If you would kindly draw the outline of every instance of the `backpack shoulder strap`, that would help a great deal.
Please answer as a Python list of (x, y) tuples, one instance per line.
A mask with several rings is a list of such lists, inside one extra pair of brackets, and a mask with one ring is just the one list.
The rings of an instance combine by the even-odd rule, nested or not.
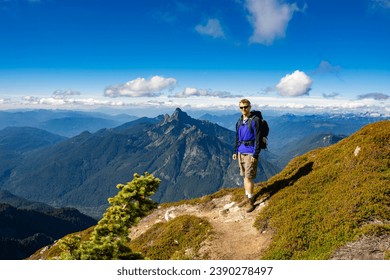
[(252, 124), (253, 116), (250, 116), (248, 119), (247, 124), (248, 128), (251, 132), (252, 134), (253, 132)]
[(238, 129), (241, 124), (242, 120), (242, 116), (237, 120), (236, 125), (236, 130), (238, 133)]
[(253, 119), (256, 117), (260, 118), (259, 115), (257, 115), (255, 111), (252, 111), (247, 123), (248, 125), (249, 130), (250, 128), (251, 133), (253, 133), (253, 129), (252, 124)]

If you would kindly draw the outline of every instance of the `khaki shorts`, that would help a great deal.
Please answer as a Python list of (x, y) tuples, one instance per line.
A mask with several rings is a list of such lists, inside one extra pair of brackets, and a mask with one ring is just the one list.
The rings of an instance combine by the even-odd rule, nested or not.
[(257, 173), (258, 160), (255, 160), (252, 164), (251, 160), (252, 156), (251, 154), (242, 154), (238, 153), (238, 162), (240, 170), (240, 175), (244, 177), (245, 178), (252, 178), (252, 179), (256, 177)]

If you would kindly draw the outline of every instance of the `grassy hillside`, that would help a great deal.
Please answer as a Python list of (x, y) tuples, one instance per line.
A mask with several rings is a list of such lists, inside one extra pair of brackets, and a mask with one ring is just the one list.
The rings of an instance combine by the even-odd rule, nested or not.
[(180, 259), (191, 259), (191, 254), (196, 255), (196, 253), (199, 249), (202, 242), (210, 235), (211, 227), (208, 221), (204, 219), (194, 216), (184, 215), (176, 218), (166, 223), (158, 223), (153, 226), (144, 234), (139, 238), (135, 239), (130, 245), (131, 249), (136, 252), (141, 252), (146, 257), (153, 260)]
[(337, 248), (364, 235), (390, 235), (390, 121), (384, 121), (368, 125), (353, 135), (330, 147), (315, 150), (295, 159), (280, 173), (261, 186), (259, 196), (270, 197), (268, 206), (260, 214), (257, 218), (256, 227), (262, 230), (268, 229), (274, 232), (273, 242), (262, 259), (328, 259)]

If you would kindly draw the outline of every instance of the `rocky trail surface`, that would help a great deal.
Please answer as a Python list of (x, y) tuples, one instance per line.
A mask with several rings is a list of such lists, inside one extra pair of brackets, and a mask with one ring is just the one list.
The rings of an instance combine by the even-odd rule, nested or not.
[(183, 205), (157, 209), (152, 213), (143, 219), (137, 226), (132, 228), (130, 238), (136, 238), (151, 227), (154, 224), (158, 222), (165, 222), (181, 215), (191, 215), (207, 219), (213, 228), (213, 237), (208, 239), (202, 243), (201, 248), (198, 253), (199, 259), (222, 260), (227, 260), (231, 259), (238, 260), (252, 260), (259, 259), (260, 255), (267, 247), (271, 240), (271, 234), (267, 232), (261, 232), (253, 226), (257, 213), (266, 205), (263, 203), (256, 203), (256, 209), (250, 213), (246, 213), (246, 207), (239, 208), (237, 204), (238, 203), (231, 201), (231, 195), (227, 195), (220, 198), (216, 198), (204, 204), (203, 203), (195, 205), (183, 204)]

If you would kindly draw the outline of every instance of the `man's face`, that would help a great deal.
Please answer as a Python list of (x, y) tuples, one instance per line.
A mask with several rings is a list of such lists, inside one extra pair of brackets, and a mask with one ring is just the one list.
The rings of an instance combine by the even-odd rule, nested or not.
[(239, 106), (241, 112), (243, 116), (249, 116), (251, 107), (249, 104), (245, 103), (240, 103)]

